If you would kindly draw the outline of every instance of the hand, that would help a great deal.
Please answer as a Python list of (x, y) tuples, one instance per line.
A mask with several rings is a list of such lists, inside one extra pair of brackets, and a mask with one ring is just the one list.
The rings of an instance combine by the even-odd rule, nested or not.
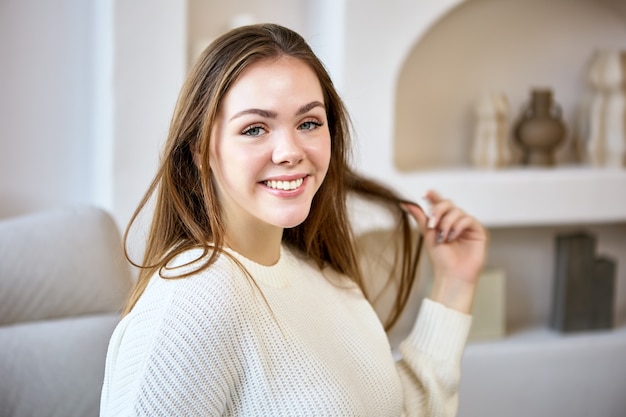
[(430, 202), (432, 215), (429, 219), (419, 206), (412, 204), (402, 205), (415, 218), (424, 237), (424, 244), (433, 266), (434, 280), (430, 298), (447, 306), (465, 313), (470, 313), (479, 274), (483, 266), (486, 256), (487, 234), (483, 226), (475, 219), (456, 206), (449, 200), (443, 199), (436, 192), (430, 191), (424, 196)]

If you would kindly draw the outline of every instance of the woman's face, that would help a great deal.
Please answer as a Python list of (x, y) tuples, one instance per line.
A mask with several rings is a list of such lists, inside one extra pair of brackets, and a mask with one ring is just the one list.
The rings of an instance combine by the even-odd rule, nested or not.
[(322, 89), (314, 72), (302, 61), (288, 56), (277, 59), (260, 61), (247, 68), (232, 86), (222, 101), (212, 135), (210, 147), (210, 163), (228, 230), (248, 230), (269, 225), (279, 228), (291, 228), (303, 222), (308, 215), (313, 197), (324, 180), (329, 165), (331, 144)]

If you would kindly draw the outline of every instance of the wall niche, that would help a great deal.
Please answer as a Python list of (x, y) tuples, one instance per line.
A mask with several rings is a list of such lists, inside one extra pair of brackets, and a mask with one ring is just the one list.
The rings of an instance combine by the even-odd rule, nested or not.
[(564, 120), (568, 128), (567, 139), (557, 153), (557, 161), (562, 164), (574, 160), (571, 149), (578, 105), (585, 89), (585, 71), (594, 51), (600, 49), (626, 49), (626, 8), (617, 1), (605, 0), (555, 0), (548, 2), (537, 0), (470, 0), (460, 4), (433, 24), (415, 43), (405, 60), (397, 78), (393, 154), (395, 167), (402, 172), (463, 167), (469, 167), (476, 102), (483, 93), (506, 93), (510, 106), (512, 124), (528, 99), (530, 88), (547, 86), (553, 90), (555, 99), (562, 107)]

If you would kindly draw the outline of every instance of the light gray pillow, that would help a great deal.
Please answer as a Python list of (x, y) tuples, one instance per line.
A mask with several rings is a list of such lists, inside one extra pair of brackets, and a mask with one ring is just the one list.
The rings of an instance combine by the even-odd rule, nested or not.
[(106, 312), (120, 312), (132, 284), (130, 270), (122, 251), (121, 236), (116, 225), (108, 213), (98, 208), (81, 206), (28, 215), (0, 221), (0, 325)]

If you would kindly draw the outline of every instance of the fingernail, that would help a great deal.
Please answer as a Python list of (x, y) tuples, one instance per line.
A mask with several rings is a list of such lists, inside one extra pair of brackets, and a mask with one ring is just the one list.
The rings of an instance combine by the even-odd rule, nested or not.
[(434, 217), (430, 217), (428, 221), (428, 223), (427, 227), (430, 229), (434, 228), (436, 225), (436, 218)]
[(452, 241), (454, 238), (454, 231), (452, 230), (448, 233), (447, 240), (448, 241)]
[(441, 243), (443, 242), (444, 232), (442, 231), (437, 232), (436, 243)]

